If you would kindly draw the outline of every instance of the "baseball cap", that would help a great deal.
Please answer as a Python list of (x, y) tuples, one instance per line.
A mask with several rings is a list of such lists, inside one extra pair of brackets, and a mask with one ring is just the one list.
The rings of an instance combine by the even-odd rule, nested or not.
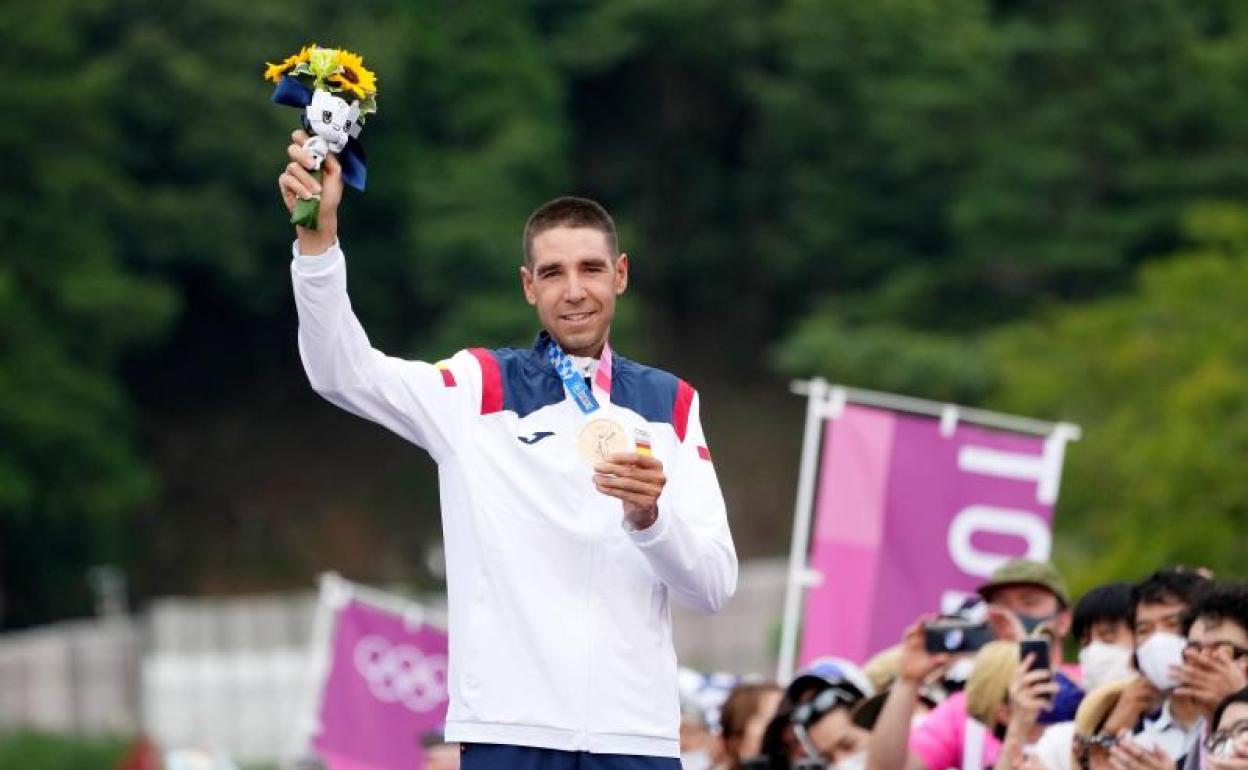
[(991, 596), (997, 589), (1018, 585), (1030, 585), (1042, 587), (1052, 592), (1059, 600), (1063, 607), (1070, 607), (1070, 602), (1065, 583), (1060, 574), (1053, 565), (1049, 563), (1020, 558), (1005, 563), (994, 571), (988, 581), (977, 588), (977, 592), (987, 601), (991, 601)]
[(870, 680), (859, 666), (843, 658), (831, 657), (822, 657), (816, 659), (798, 673), (786, 688), (786, 698), (795, 704), (806, 693), (815, 689), (822, 689), (829, 686), (840, 686), (864, 698), (874, 696), (876, 691)]

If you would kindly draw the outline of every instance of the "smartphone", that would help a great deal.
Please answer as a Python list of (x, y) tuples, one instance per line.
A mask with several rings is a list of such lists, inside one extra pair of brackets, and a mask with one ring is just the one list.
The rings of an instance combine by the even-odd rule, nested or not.
[(1034, 656), (1031, 665), (1031, 670), (1040, 669), (1051, 670), (1050, 645), (1048, 639), (1025, 639), (1020, 644), (1020, 660), (1024, 660), (1030, 655)]

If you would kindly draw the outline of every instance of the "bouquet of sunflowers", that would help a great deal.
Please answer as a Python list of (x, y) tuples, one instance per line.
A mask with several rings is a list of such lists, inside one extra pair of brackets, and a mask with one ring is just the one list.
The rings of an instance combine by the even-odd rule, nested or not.
[[(343, 182), (363, 192), (366, 178), (366, 159), (358, 138), (367, 116), (377, 110), (377, 87), (375, 74), (364, 67), (362, 57), (345, 50), (322, 48), (313, 43), (278, 64), (267, 63), (263, 78), (274, 83), (273, 102), (302, 109), (302, 125), (310, 137), (304, 145), (314, 159), (314, 175), (319, 183), (323, 175), (321, 164), (329, 153), (337, 153), (342, 168)], [(298, 202), (291, 218), (292, 223), (313, 229), (317, 227), (318, 198)]]

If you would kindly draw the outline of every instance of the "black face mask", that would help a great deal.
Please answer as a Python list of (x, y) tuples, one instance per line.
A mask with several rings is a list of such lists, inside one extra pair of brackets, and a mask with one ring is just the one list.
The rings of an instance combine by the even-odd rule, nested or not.
[(1034, 616), (1018, 613), (1014, 613), (1022, 626), (1026, 635), (1031, 636), (1042, 625), (1057, 618), (1057, 613), (1044, 616)]

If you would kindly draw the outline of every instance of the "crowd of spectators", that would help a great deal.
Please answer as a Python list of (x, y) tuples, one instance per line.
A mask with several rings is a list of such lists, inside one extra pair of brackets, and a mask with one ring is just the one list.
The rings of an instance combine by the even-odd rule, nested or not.
[(1248, 770), (1248, 583), (1217, 580), (1205, 570), (1182, 567), (1163, 568), (1135, 583), (1098, 585), (1073, 602), (1059, 573), (1049, 564), (1017, 559), (1002, 566), (956, 614), (916, 618), (896, 645), (861, 663), (833, 657), (816, 659), (784, 685), (751, 680), (729, 686), (704, 678), (682, 682), (682, 760), (685, 770), (950, 770)]

